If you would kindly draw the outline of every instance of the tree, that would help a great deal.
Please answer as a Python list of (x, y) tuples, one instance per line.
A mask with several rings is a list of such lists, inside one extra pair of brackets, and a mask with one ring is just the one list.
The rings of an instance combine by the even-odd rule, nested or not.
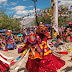
[[(38, 23), (42, 22), (44, 24), (51, 24), (51, 17), (49, 16), (39, 16), (38, 19)], [(36, 25), (36, 20), (34, 18), (34, 21), (32, 25)]]
[(22, 24), (20, 22), (13, 19), (13, 15), (11, 15), (8, 17), (9, 16), (5, 14), (5, 10), (1, 9), (0, 10), (0, 29), (4, 29), (13, 30), (17, 30), (17, 31), (21, 29), (20, 25)]

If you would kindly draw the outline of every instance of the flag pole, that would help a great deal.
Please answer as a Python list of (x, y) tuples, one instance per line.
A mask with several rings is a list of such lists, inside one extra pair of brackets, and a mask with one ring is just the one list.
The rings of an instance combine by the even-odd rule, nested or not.
[(51, 5), (52, 17), (52, 23), (51, 21), (52, 25), (52, 39), (56, 38), (55, 37), (54, 29), (57, 33), (58, 34), (59, 34), (58, 31), (58, 0), (51, 0)]

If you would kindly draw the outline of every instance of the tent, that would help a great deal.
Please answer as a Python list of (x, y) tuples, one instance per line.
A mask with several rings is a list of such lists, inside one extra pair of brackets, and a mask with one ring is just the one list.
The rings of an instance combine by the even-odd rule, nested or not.
[(68, 22), (68, 24), (72, 24), (72, 22)]
[(1, 30), (0, 31), (1, 32), (3, 32), (7, 29), (3, 29)]
[(51, 27), (51, 25), (49, 24), (43, 24), (46, 26)]
[(23, 36), (21, 33), (16, 36), (20, 37), (18, 36)]

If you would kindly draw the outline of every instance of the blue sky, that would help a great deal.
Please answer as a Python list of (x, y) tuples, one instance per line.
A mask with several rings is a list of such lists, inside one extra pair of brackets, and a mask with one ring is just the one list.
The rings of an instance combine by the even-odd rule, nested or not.
[[(21, 17), (29, 13), (35, 12), (34, 9), (34, 2), (31, 0), (0, 0), (0, 8), (4, 9), (7, 11), (5, 12), (9, 17), (10, 14), (14, 14), (14, 17)], [(43, 10), (44, 8), (51, 7), (51, 5), (50, 0), (37, 0), (36, 4), (37, 8), (37, 10)], [(59, 6), (62, 5), (67, 6), (65, 5), (70, 6), (72, 5), (72, 0), (58, 0), (58, 4)]]
[[(2, 8), (6, 10), (6, 13), (7, 15), (14, 14), (14, 17), (17, 17), (22, 16), (30, 12), (34, 12), (34, 2), (31, 0), (0, 0), (0, 8)], [(36, 4), (37, 10), (43, 10), (44, 8), (51, 7), (51, 5), (50, 0), (37, 0)]]

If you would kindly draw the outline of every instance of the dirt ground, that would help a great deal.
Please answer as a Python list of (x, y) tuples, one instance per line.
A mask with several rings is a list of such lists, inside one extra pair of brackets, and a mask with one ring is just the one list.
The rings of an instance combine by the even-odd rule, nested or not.
[[(65, 66), (58, 70), (58, 72), (60, 72), (60, 70), (63, 70), (63, 72), (72, 72), (72, 62), (70, 61), (72, 54), (72, 52), (70, 52), (66, 55), (61, 55), (60, 58), (64, 60), (66, 62)], [(19, 44), (18, 46), (17, 44), (17, 49), (13, 50), (9, 50), (8, 52), (2, 51), (0, 51), (0, 52), (6, 56), (11, 57), (13, 57), (13, 59), (15, 59), (20, 55), (22, 54), (18, 54), (18, 48), (24, 44)], [(27, 72), (27, 71), (25, 66), (28, 59), (28, 56), (24, 58), (24, 60), (18, 70), (13, 69), (15, 68), (17, 64), (17, 62), (14, 66), (13, 64), (13, 68), (11, 66), (10, 72)], [(62, 47), (66, 47), (68, 45), (69, 48), (72, 48), (72, 43), (68, 43), (66, 44)], [(6, 61), (11, 62), (12, 59), (10, 60), (8, 60)]]

